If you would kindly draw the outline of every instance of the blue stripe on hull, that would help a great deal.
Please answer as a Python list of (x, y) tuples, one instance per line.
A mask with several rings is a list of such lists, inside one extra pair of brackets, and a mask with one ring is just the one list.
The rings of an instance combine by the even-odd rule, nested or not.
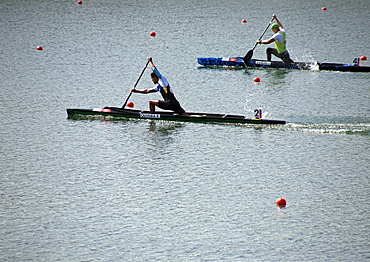
[[(370, 72), (370, 67), (366, 66), (360, 66), (352, 64), (328, 63), (297, 62), (290, 64), (286, 64), (280, 61), (271, 61), (252, 59), (247, 65), (247, 67), (260, 68), (273, 68), (296, 69), (304, 69), (306, 70), (315, 69), (337, 71), (368, 72)], [(212, 67), (210, 66), (219, 67), (246, 67), (242, 57), (199, 57), (197, 59), (199, 64), (205, 66)]]

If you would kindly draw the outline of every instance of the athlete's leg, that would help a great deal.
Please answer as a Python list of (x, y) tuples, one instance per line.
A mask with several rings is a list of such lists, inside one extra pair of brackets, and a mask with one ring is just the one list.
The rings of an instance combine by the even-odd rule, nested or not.
[(282, 59), (284, 63), (293, 63), (295, 62), (291, 59), (288, 51), (284, 51), (286, 52), (281, 53), (281, 59)]
[(272, 54), (276, 56), (278, 55), (278, 53), (276, 49), (274, 48), (267, 48), (266, 50), (267, 60), (270, 61), (271, 61), (271, 56)]
[(159, 106), (158, 105), (159, 100), (150, 100), (149, 103), (150, 112), (153, 114), (155, 113), (155, 106)]

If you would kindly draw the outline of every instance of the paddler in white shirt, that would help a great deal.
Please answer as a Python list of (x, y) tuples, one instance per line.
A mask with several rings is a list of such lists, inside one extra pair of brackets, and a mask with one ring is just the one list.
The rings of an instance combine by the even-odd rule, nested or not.
[(261, 44), (269, 44), (273, 42), (275, 43), (275, 48), (266, 48), (267, 60), (271, 62), (271, 56), (272, 54), (277, 57), (283, 60), (284, 63), (294, 63), (294, 62), (290, 57), (289, 53), (286, 48), (286, 34), (284, 30), (282, 25), (278, 19), (275, 14), (272, 16), (276, 21), (277, 22), (271, 25), (271, 29), (274, 33), (274, 34), (270, 39), (266, 40), (257, 40), (256, 43)]

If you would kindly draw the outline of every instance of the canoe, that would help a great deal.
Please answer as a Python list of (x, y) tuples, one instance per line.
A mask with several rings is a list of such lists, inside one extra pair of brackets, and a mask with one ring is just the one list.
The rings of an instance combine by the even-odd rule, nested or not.
[(312, 70), (322, 70), (339, 71), (362, 72), (370, 72), (370, 66), (362, 66), (357, 63), (352, 64), (330, 63), (308, 62), (295, 62), (291, 64), (287, 64), (281, 61), (269, 61), (265, 60), (251, 59), (246, 67), (242, 57), (198, 57), (197, 59), (199, 64), (208, 67), (240, 67), (263, 68), (278, 68), (289, 69)]
[(368, 66), (364, 66), (353, 64), (348, 64), (330, 63), (319, 63), (319, 69), (321, 70), (340, 71), (359, 72), (370, 72), (370, 67)]
[(179, 115), (169, 111), (157, 111), (153, 114), (149, 111), (145, 111), (133, 109), (110, 107), (105, 107), (101, 109), (67, 109), (68, 119), (111, 119), (115, 120), (122, 119), (142, 119), (161, 120), (170, 121), (189, 122), (212, 123), (223, 123), (246, 124), (273, 124), (282, 125), (286, 124), (286, 121), (280, 120), (274, 120), (258, 118), (259, 114), (258, 110), (255, 111), (255, 118), (247, 118), (241, 115), (216, 114), (202, 113), (188, 113), (192, 117), (184, 116), (179, 116)]

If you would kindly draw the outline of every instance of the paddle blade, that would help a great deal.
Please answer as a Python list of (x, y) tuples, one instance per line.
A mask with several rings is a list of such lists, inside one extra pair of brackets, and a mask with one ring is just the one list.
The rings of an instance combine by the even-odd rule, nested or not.
[(247, 66), (247, 65), (250, 61), (253, 55), (253, 50), (251, 50), (244, 56), (243, 60), (246, 66)]

